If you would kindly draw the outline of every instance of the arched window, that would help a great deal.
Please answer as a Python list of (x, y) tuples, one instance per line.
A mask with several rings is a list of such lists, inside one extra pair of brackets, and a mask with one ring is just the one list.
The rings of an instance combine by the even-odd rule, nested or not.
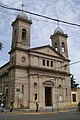
[(26, 40), (26, 29), (23, 28), (22, 31), (22, 40)]
[(23, 28), (22, 31), (22, 45), (25, 46), (26, 46), (26, 36), (27, 32), (26, 34), (26, 29)]
[(34, 96), (35, 94), (34, 99), (35, 100), (37, 100), (37, 83), (35, 81), (34, 86)]
[(37, 83), (35, 81), (34, 86), (34, 93), (37, 93)]
[(17, 30), (15, 29), (14, 34), (16, 37), (17, 33)]
[(65, 50), (65, 45), (63, 41), (62, 43), (62, 52), (66, 51)]
[(58, 93), (59, 95), (62, 94), (62, 88), (61, 84), (59, 84), (58, 89), (59, 90)]
[(57, 45), (57, 43), (54, 44), (54, 49), (57, 51), (58, 50)]

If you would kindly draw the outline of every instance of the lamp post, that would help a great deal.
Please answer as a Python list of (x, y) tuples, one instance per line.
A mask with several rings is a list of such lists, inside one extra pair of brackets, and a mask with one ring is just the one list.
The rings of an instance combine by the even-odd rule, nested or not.
[[(53, 90), (54, 85), (53, 83), (52, 92), (52, 113), (54, 110), (54, 100), (53, 102), (54, 97)], [(51, 78), (51, 80), (54, 80), (54, 78)]]
[[(53, 94), (52, 94), (52, 112), (54, 111), (54, 105), (53, 105)], [(52, 92), (53, 93), (53, 92)]]
[[(59, 96), (59, 92), (58, 94), (59, 89), (58, 91), (59, 86), (57, 86), (57, 92), (55, 92), (56, 98), (56, 103), (57, 111), (59, 111), (59, 103), (62, 98), (62, 96)], [(57, 69), (56, 73), (57, 71), (57, 81), (58, 83), (58, 78), (59, 78), (58, 74), (60, 69), (65, 68), (65, 70), (68, 65), (66, 64), (64, 65), (55, 69)], [(60, 85), (60, 87), (61, 87), (61, 86)]]
[(55, 92), (56, 102), (56, 108), (58, 112), (59, 110), (59, 97), (57, 92)]

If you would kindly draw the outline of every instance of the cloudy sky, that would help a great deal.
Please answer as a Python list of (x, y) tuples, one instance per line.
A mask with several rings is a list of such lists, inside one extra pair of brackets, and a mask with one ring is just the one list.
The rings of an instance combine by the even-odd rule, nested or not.
[[(49, 17), (58, 19), (74, 23), (80, 24), (80, 0), (0, 0), (0, 4), (4, 4), (4, 5), (12, 7), (21, 9), (21, 5), (20, 4), (24, 3), (24, 10), (44, 15)], [(12, 29), (11, 25), (12, 21), (14, 21), (16, 17), (20, 12), (16, 11), (8, 10), (4, 8), (0, 7), (0, 42), (4, 43), (3, 44), (3, 48), (1, 52), (0, 50), (0, 66), (1, 66), (7, 62), (9, 61), (9, 57), (8, 52), (9, 52), (11, 47), (12, 33)], [(31, 15), (27, 13), (27, 15), (33, 22), (31, 29), (31, 47), (41, 46), (44, 45), (51, 44), (50, 37), (54, 32), (55, 29), (58, 25), (58, 23), (54, 21), (52, 21), (35, 16)], [(59, 23), (59, 26), (63, 29), (64, 33), (67, 33), (68, 35), (68, 48), (69, 58), (71, 61), (71, 63), (73, 63), (77, 61), (80, 61), (80, 27), (73, 26), (61, 23)], [(70, 68), (71, 74), (73, 74), (75, 79), (76, 79), (76, 82), (80, 83), (80, 63), (76, 63), (78, 64), (71, 65)]]

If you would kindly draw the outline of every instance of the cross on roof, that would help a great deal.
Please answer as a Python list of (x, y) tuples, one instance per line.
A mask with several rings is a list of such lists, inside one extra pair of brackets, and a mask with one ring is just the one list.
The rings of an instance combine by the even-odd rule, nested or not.
[(23, 6), (22, 7), (22, 13), (23, 11), (24, 4), (23, 3), (19, 5)]

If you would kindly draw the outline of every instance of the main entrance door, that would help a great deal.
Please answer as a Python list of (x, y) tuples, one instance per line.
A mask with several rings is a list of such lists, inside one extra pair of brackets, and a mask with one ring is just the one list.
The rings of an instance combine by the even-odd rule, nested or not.
[(52, 106), (52, 88), (50, 87), (45, 87), (45, 106)]

